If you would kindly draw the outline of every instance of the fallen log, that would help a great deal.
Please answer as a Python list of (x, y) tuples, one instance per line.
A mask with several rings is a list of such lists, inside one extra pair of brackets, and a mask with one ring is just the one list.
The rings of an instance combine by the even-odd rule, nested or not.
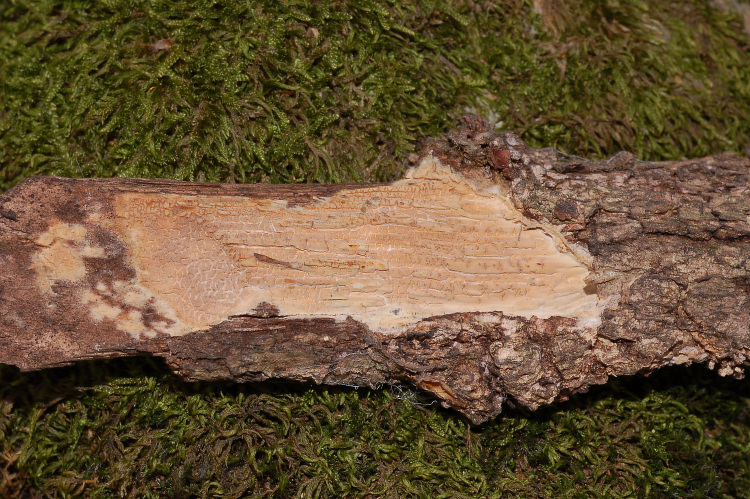
[(185, 379), (254, 381), (275, 378), (364, 386), (409, 382), (429, 392), (478, 423), (498, 415), (505, 401), (530, 408), (562, 400), (614, 376), (646, 374), (665, 365), (706, 363), (723, 375), (741, 376), (750, 356), (750, 159), (729, 155), (662, 163), (642, 162), (625, 152), (600, 162), (567, 156), (553, 149), (531, 150), (511, 133), (496, 134), (479, 118), (467, 117), (457, 130), (428, 143), (416, 165), (399, 182), (369, 185), (238, 185), (185, 183), (164, 180), (31, 178), (0, 197), (0, 362), (29, 370), (65, 365), (78, 360), (155, 354)]

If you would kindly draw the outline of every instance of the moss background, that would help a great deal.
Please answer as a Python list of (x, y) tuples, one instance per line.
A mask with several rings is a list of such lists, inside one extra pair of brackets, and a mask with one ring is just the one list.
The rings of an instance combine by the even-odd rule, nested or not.
[[(732, 151), (743, 153), (750, 144), (750, 25), (747, 3), (730, 0), (593, 0), (589, 2), (421, 0), (172, 0), (1, 0), (0, 5), (0, 192), (32, 175), (161, 177), (224, 182), (368, 182), (398, 178), (423, 138), (446, 132), (464, 112), (474, 111), (537, 147), (552, 146), (580, 156), (598, 157), (629, 149), (642, 159), (662, 160)], [(750, 497), (750, 387), (747, 382), (721, 379), (702, 367), (668, 369), (649, 378), (619, 379), (567, 403), (533, 413), (511, 411), (477, 428), (453, 412), (442, 410), (422, 395), (400, 387), (376, 391), (291, 384), (182, 383), (152, 358), (78, 364), (73, 367), (28, 374), (0, 365), (0, 497), (600, 497)]]

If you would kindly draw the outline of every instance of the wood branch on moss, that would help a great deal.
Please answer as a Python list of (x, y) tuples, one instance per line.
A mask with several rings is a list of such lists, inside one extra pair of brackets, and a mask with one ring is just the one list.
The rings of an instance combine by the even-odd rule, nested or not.
[(153, 180), (33, 178), (0, 196), (0, 362), (29, 370), (64, 365), (78, 360), (144, 354), (160, 356), (185, 379), (260, 380), (278, 378), (370, 386), (407, 382), (430, 392), (477, 423), (498, 415), (505, 402), (532, 408), (564, 399), (615, 376), (645, 374), (666, 365), (706, 363), (723, 375), (740, 376), (750, 354), (750, 159), (731, 155), (664, 163), (640, 162), (627, 152), (599, 162), (567, 156), (553, 149), (531, 150), (511, 133), (496, 134), (479, 118), (467, 117), (458, 129), (427, 144), (418, 162), (401, 180), (384, 185), (218, 185)]

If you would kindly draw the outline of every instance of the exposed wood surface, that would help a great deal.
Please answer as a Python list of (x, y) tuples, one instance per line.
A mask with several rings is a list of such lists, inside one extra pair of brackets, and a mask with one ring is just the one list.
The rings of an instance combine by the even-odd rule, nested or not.
[(601, 162), (569, 157), (554, 150), (529, 150), (514, 134), (494, 134), (484, 121), (468, 117), (459, 129), (427, 144), (418, 163), (397, 183), (371, 185), (216, 185), (153, 180), (33, 178), (0, 196), (0, 361), (27, 370), (64, 365), (78, 360), (144, 354), (162, 356), (175, 371), (189, 379), (258, 380), (280, 378), (372, 386), (411, 381), (479, 423), (497, 415), (506, 401), (532, 408), (563, 399), (614, 376), (650, 372), (665, 365), (701, 362), (725, 375), (741, 376), (750, 344), (750, 160), (731, 155), (664, 163), (639, 162), (626, 152)]

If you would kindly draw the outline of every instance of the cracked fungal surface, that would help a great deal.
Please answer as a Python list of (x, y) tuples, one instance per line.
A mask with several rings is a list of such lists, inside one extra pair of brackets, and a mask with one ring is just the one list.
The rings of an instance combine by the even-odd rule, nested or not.
[(349, 189), (302, 205), (289, 206), (285, 200), (232, 197), (126, 193), (116, 199), (115, 230), (128, 242), (139, 284), (172, 309), (183, 325), (172, 334), (207, 328), (231, 316), (251, 313), (261, 302), (276, 306), (279, 315), (301, 317), (351, 317), (380, 332), (411, 325), (423, 318), (451, 313), (500, 311), (509, 315), (545, 318), (562, 315), (595, 324), (600, 313), (597, 297), (585, 291), (589, 268), (567, 245), (551, 225), (537, 223), (523, 216), (493, 184), (478, 178), (470, 180), (429, 156), (397, 183)]

